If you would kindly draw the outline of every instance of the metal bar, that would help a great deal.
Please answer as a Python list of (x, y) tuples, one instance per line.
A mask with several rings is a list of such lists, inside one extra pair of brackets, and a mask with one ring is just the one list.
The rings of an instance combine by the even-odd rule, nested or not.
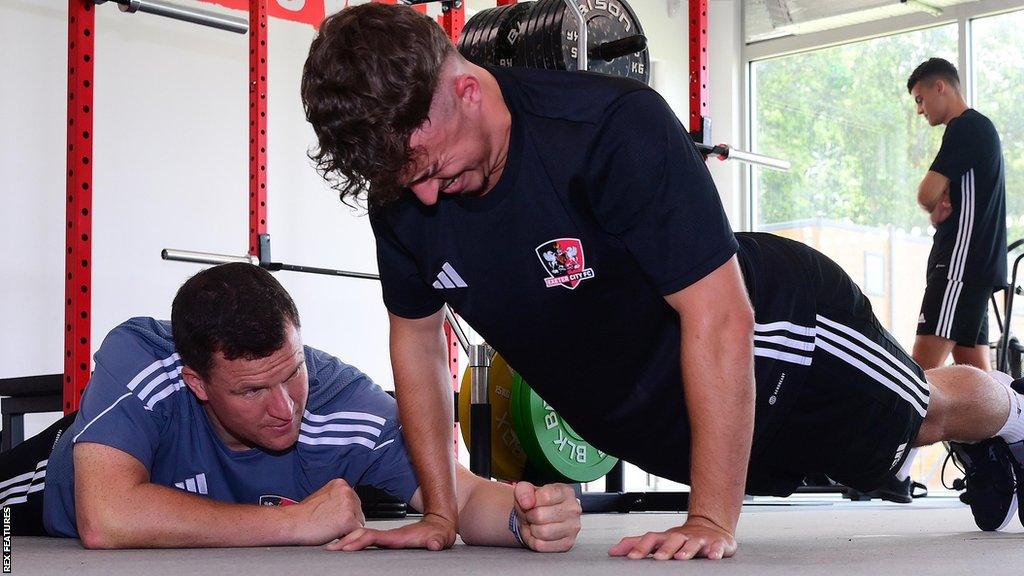
[(451, 327), (455, 337), (463, 351), (468, 355), (470, 350), (470, 343), (462, 327), (449, 306), (445, 305), (444, 310), (445, 320)]
[(166, 260), (187, 262), (216, 265), (231, 263), (247, 263), (255, 265), (259, 264), (258, 257), (250, 255), (244, 256), (240, 256), (170, 249), (165, 249), (161, 251), (161, 259)]
[(696, 148), (705, 155), (713, 155), (722, 160), (735, 160), (761, 166), (772, 169), (783, 171), (788, 171), (791, 167), (791, 163), (787, 160), (772, 157), (736, 149), (724, 144), (714, 145), (714, 146), (695, 141)]
[(62, 396), (58, 394), (48, 394), (50, 395), (27, 396), (5, 398), (0, 407), (0, 414), (2, 414), (4, 427), (0, 434), (2, 441), (0, 445), (0, 450), (5, 451), (12, 448), (24, 440), (24, 423), (23, 415), (31, 413), (40, 413), (60, 411), (62, 406)]
[(80, 399), (91, 375), (91, 337), (92, 191), (94, 67), (94, 46), (95, 14), (92, 0), (68, 0), (68, 72), (66, 188), (65, 325), (63, 391), (65, 415), (79, 408)]
[(25, 377), (20, 377), (0, 379), (0, 396), (31, 396), (60, 394), (63, 389), (63, 374), (50, 374)]
[(708, 116), (708, 83), (707, 54), (708, 39), (707, 28), (708, 19), (707, 14), (708, 0), (689, 0), (689, 57), (690, 117), (689, 132), (703, 135), (705, 131), (705, 120)]
[[(113, 0), (122, 12), (130, 13), (141, 12), (206, 26), (240, 34), (248, 33), (249, 26), (246, 20), (207, 10), (182, 6), (159, 0)], [(96, 0), (96, 4), (104, 3), (108, 0)]]
[(588, 31), (586, 19), (583, 14), (580, 8), (574, 0), (564, 0), (578, 24), (579, 34), (577, 38), (577, 70), (585, 71), (589, 69), (588, 40)]
[(487, 344), (471, 345), (468, 352), (471, 375), (471, 391), (470, 436), (472, 440), (470, 444), (470, 469), (476, 474), (485, 478), (491, 478), (491, 423), (492, 419), (491, 408), (489, 401), (489, 369), (491, 362), (492, 350)]
[(767, 156), (735, 149), (731, 149), (726, 159), (732, 159), (773, 169), (783, 171), (788, 171), (791, 167), (791, 163), (786, 160)]
[(249, 254), (264, 262), (269, 260), (269, 254), (262, 254), (261, 249), (260, 237), (268, 233), (267, 216), (267, 175), (268, 55), (267, 0), (249, 0), (250, 33), (249, 38)]
[(274, 262), (260, 264), (269, 271), (288, 271), (319, 274), (345, 277), (361, 279), (379, 280), (379, 275), (375, 274), (332, 269), (287, 264)]

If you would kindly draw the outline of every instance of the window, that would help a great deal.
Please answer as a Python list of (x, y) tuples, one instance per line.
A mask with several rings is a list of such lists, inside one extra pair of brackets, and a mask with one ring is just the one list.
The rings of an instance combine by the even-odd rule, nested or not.
[[(956, 62), (958, 35), (955, 23), (755, 62), (751, 66), (751, 137), (754, 151), (791, 160), (793, 167), (788, 173), (755, 168), (752, 177), (754, 228), (802, 240), (833, 258), (854, 278), (887, 284), (860, 287), (871, 294), (876, 315), (909, 351), (913, 343), (930, 242), (927, 215), (916, 204), (916, 190), (938, 148), (943, 133), (920, 118), (906, 89), (906, 80), (914, 68), (929, 57), (938, 56)], [(880, 256), (882, 260), (871, 262), (870, 253)]]
[[(1024, 237), (1024, 176), (1024, 115), (1020, 114), (1024, 106), (1024, 92), (1020, 91), (1024, 83), (1024, 45), (1019, 40), (1020, 30), (1024, 29), (1024, 10), (977, 19), (971, 22), (971, 46), (973, 99), (972, 106), (992, 120), (1001, 137), (1006, 174), (1008, 243)], [(1024, 298), (1018, 298), (1014, 307), (1016, 311), (1012, 324), (1013, 332), (1019, 337), (1024, 336)], [(990, 332), (994, 340), (998, 333), (996, 324), (990, 323)]]

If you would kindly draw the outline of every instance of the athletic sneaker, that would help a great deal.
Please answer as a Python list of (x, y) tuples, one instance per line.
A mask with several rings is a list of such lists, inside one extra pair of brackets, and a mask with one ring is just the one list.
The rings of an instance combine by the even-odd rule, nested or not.
[[(964, 491), (960, 496), (961, 501), (969, 505), (976, 523), (981, 530), (988, 531), (1000, 530), (1005, 527), (1018, 509), (1018, 491), (1021, 487), (1017, 486), (1016, 477), (1024, 478), (1024, 461), (1013, 457), (1005, 442), (1000, 438), (993, 438), (974, 444), (948, 442), (952, 457), (964, 470), (965, 476), (961, 483), (954, 482), (954, 487), (963, 486)], [(1018, 452), (1024, 457), (1024, 444)]]
[[(1017, 484), (1015, 496), (1019, 502), (1024, 495), (1024, 441), (1019, 441), (1007, 445), (1007, 451), (1008, 459), (1012, 466), (1017, 478), (1022, 480)], [(1017, 379), (1010, 384), (1011, 388), (1018, 393), (1024, 393), (1024, 379)], [(1024, 523), (1024, 512), (1018, 511), (1022, 523)]]
[(861, 494), (861, 499), (880, 499), (886, 501), (897, 503), (911, 503), (914, 499), (928, 496), (928, 491), (927, 486), (919, 482), (914, 481), (909, 477), (899, 481), (895, 476), (891, 476), (884, 484), (873, 490)]

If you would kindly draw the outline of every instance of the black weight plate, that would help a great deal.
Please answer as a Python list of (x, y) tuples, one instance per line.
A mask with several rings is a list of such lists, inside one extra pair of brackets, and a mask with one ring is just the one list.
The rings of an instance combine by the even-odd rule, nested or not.
[(493, 19), (496, 8), (491, 8), (480, 12), (480, 22), (474, 36), (475, 54), (477, 58), (476, 64), (486, 64), (486, 37), (489, 29), (490, 23)]
[(538, 45), (536, 39), (541, 6), (539, 2), (534, 2), (529, 12), (521, 25), (521, 36), (519, 44), (517, 45), (516, 60), (516, 66), (535, 68), (535, 56)]
[(494, 65), (494, 49), (497, 38), (499, 23), (504, 13), (508, 11), (508, 6), (501, 6), (494, 9), (494, 13), (487, 23), (487, 26), (484, 31), (483, 47), (484, 51), (484, 60), (489, 64)]
[(559, 66), (559, 59), (554, 56), (560, 52), (558, 34), (555, 27), (555, 21), (559, 11), (563, 7), (562, 0), (540, 0), (538, 4), (544, 15), (540, 21), (541, 27), (538, 31), (538, 43), (540, 47), (538, 51), (537, 68), (542, 68), (546, 70), (562, 70)]
[(486, 45), (485, 41), (489, 25), (494, 16), (495, 8), (485, 10), (481, 11), (478, 15), (480, 19), (473, 36), (474, 54), (475, 58), (474, 63), (478, 64), (486, 64), (486, 54), (485, 56)]
[(536, 23), (536, 32), (533, 39), (535, 44), (534, 55), (535, 57), (533, 67), (544, 69), (551, 69), (550, 46), (550, 29), (552, 18), (552, 8), (553, 4), (552, 0), (538, 0), (538, 6), (534, 9), (538, 16)]
[(472, 62), (476, 63), (479, 59), (476, 48), (475, 38), (479, 31), (484, 10), (475, 15), (465, 23), (457, 45), (458, 51), (466, 58)]
[(505, 12), (499, 23), (498, 35), (495, 42), (494, 53), (494, 59), (497, 65), (508, 67), (514, 65), (518, 44), (521, 39), (521, 27), (525, 17), (533, 6), (534, 2), (521, 2), (509, 6), (509, 10)]

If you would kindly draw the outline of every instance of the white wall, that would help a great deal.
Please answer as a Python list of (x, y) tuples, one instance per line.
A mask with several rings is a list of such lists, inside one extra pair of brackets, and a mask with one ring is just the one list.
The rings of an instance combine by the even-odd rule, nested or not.
[[(169, 316), (171, 299), (178, 286), (201, 266), (160, 260), (160, 250), (166, 247), (235, 254), (247, 252), (248, 108), (248, 37), (141, 14), (123, 14), (110, 4), (97, 7), (95, 64), (93, 315), (93, 351), (111, 328), (132, 315)], [(64, 194), (67, 3), (60, 0), (8, 0), (0, 5), (0, 46), (8, 56), (0, 61), (0, 187), (4, 206), (0, 243), (5, 246), (0, 287), (0, 378), (62, 372), (63, 342)], [(298, 96), (301, 67), (314, 32), (310, 26), (273, 19), (270, 26), (268, 208), (273, 260), (316, 266), (375, 272), (374, 243), (365, 217), (358, 217), (325, 188), (304, 154), (315, 138), (304, 118)], [(305, 342), (338, 353), (386, 386), (392, 382), (386, 349), (386, 316), (375, 282), (281, 272), (276, 275), (294, 296), (302, 313)]]
[[(160, 251), (165, 247), (243, 255), (247, 250), (248, 37), (142, 14), (123, 14), (111, 3), (96, 7), (94, 166), (93, 351), (110, 329), (132, 315), (169, 316), (171, 300), (178, 286), (201, 266), (160, 260)], [(59, 373), (63, 368), (63, 307), (67, 4), (65, 0), (5, 0), (0, 8), (0, 122), (0, 246), (5, 247), (0, 262), (0, 378)], [(270, 20), (268, 219), (275, 261), (369, 272), (376, 272), (373, 240), (366, 218), (342, 205), (315, 173), (304, 153), (316, 141), (303, 115), (298, 95), (301, 67), (314, 32), (310, 26), (274, 19)], [(393, 386), (388, 358), (386, 314), (375, 282), (281, 272), (276, 275), (299, 303), (305, 343), (333, 352), (363, 370), (387, 388)], [(653, 58), (661, 62), (657, 86), (683, 119), (688, 114), (687, 5), (674, 0), (632, 0), (649, 38)], [(725, 116), (736, 94), (716, 100), (717, 70), (739, 55), (739, 46), (718, 48), (719, 41), (739, 35), (732, 0), (711, 0), (711, 98), (716, 138), (737, 130)], [(721, 190), (732, 191), (732, 170), (713, 167)], [(30, 420), (27, 432), (31, 434), (49, 420)], [(730, 31), (719, 38), (715, 27), (720, 24)], [(180, 4), (211, 7), (191, 0), (178, 0)], [(736, 202), (727, 196), (727, 209)]]

